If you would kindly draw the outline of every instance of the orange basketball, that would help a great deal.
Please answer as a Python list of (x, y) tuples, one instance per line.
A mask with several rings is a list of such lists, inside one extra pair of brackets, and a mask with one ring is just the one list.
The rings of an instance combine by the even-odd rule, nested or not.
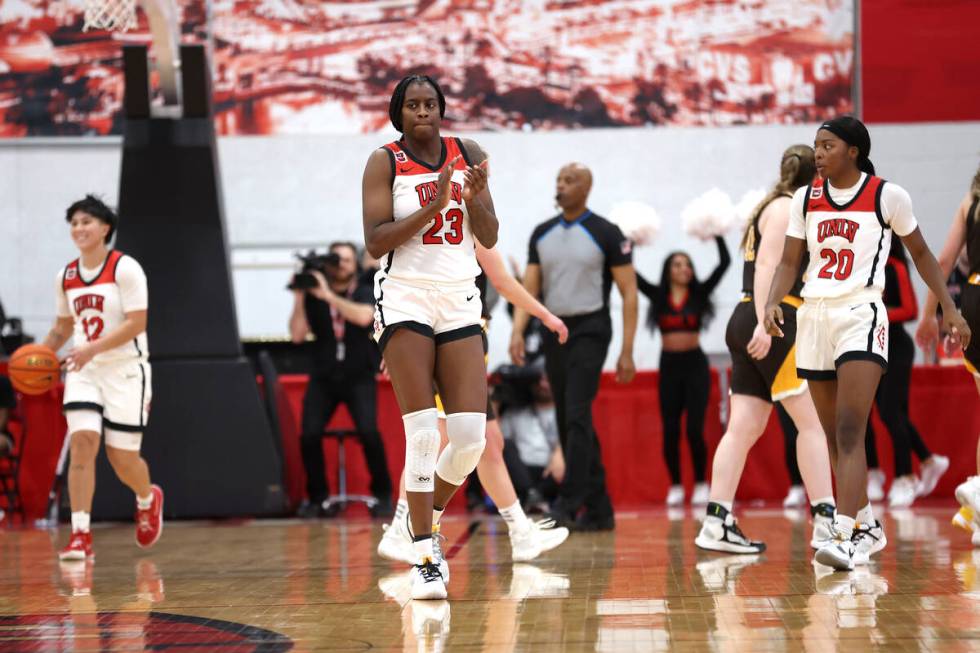
[(60, 366), (56, 353), (46, 346), (39, 344), (27, 344), (17, 349), (11, 357), (8, 366), (11, 383), (17, 391), (30, 395), (38, 395), (48, 391), (60, 379)]

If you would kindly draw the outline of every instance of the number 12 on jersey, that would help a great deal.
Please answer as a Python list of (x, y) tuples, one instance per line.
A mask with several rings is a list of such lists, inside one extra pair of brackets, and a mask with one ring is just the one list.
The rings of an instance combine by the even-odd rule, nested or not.
[[(463, 221), (464, 215), (461, 209), (457, 208), (452, 208), (445, 212), (445, 218), (442, 213), (436, 215), (432, 226), (423, 234), (422, 241), (424, 245), (440, 245), (444, 243), (457, 245), (463, 242)], [(441, 235), (444, 223), (448, 224), (448, 228)]]

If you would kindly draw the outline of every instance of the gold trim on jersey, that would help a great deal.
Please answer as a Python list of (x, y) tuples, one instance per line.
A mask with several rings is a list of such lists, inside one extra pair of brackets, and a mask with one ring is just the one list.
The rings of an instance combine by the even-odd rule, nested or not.
[(797, 375), (795, 352), (796, 347), (793, 345), (784, 360), (775, 378), (771, 387), (771, 396), (773, 401), (780, 401), (789, 397), (801, 394), (807, 390), (808, 386), (806, 380), (800, 379)]
[[(799, 308), (803, 303), (803, 299), (790, 295), (785, 295), (781, 301), (781, 303), (784, 303), (794, 307), (795, 308)], [(752, 301), (752, 295), (743, 295), (740, 301), (742, 303), (747, 303)]]

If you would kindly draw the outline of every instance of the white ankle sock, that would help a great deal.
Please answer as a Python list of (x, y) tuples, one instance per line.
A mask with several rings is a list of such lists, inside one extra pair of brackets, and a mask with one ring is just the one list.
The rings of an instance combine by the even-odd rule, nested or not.
[(433, 528), (436, 529), (440, 522), (442, 516), (444, 512), (444, 508), (442, 509), (438, 509), (434, 507), (433, 509), (432, 520)]
[(499, 513), (507, 524), (510, 533), (525, 533), (530, 526), (530, 522), (527, 518), (521, 506), (519, 501), (515, 501), (514, 504), (508, 507), (499, 509)]
[(85, 511), (77, 511), (71, 513), (72, 532), (89, 532), (90, 528), (90, 513)]
[(143, 510), (148, 510), (152, 505), (153, 496), (151, 491), (151, 493), (145, 497), (141, 497), (137, 496), (136, 499), (138, 509)]
[(732, 512), (733, 508), (733, 501), (711, 501), (725, 508), (728, 512)]
[(834, 519), (834, 528), (845, 540), (849, 540), (853, 534), (856, 519), (837, 513)]
[(874, 523), (874, 519), (871, 502), (870, 502), (858, 511), (855, 519), (857, 523), (870, 526)]
[(421, 564), (425, 558), (432, 560), (433, 558), (433, 545), (431, 536), (427, 536), (422, 539), (413, 542), (413, 546), (418, 563)]

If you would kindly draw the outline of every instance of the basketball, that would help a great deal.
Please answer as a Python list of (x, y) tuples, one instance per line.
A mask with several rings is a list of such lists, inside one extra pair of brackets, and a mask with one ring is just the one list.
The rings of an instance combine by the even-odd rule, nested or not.
[(49, 390), (57, 381), (60, 375), (60, 366), (56, 353), (46, 346), (39, 344), (28, 344), (17, 349), (13, 354), (9, 362), (9, 374), (12, 384), (17, 391), (30, 395), (39, 395)]

